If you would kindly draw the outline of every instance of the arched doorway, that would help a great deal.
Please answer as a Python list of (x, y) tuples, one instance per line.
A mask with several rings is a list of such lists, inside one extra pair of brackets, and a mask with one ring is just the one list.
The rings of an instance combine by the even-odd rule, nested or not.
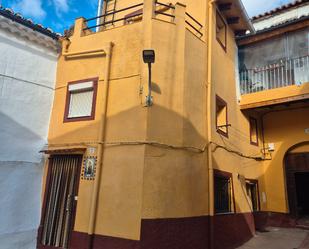
[(294, 146), (286, 153), (285, 160), (286, 183), (287, 187), (288, 198), (290, 213), (295, 218), (309, 217), (309, 149), (309, 142), (305, 142)]

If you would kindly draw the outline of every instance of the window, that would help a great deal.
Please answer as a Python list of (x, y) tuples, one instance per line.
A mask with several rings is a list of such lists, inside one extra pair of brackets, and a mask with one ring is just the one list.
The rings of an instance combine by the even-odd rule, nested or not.
[(68, 84), (67, 91), (66, 104), (65, 111), (64, 122), (78, 121), (89, 120), (93, 120), (95, 117), (96, 93), (97, 95), (97, 83), (98, 79), (89, 79), (87, 80), (79, 81), (75, 82), (71, 82)]
[(216, 96), (216, 126), (217, 132), (224, 136), (228, 137), (228, 119), (227, 104), (225, 101), (218, 96)]
[(251, 117), (249, 118), (250, 128), (250, 142), (253, 146), (254, 145), (258, 146), (258, 124), (256, 119)]
[(233, 195), (232, 174), (229, 173), (216, 170), (214, 174), (214, 189), (215, 209), (215, 213), (217, 214), (230, 213), (234, 211), (235, 210), (234, 205)]
[(258, 185), (258, 181), (256, 180), (248, 180), (247, 178), (246, 183), (246, 191), (248, 198), (249, 198), (252, 210), (253, 211), (255, 212), (260, 210), (259, 192)]
[(227, 38), (227, 26), (224, 20), (224, 19), (221, 14), (220, 14), (218, 10), (216, 13), (216, 38), (219, 43), (226, 52)]

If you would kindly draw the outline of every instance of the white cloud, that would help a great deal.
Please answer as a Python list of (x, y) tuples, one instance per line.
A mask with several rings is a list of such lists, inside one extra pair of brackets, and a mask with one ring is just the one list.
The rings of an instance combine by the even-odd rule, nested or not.
[(53, 2), (55, 9), (57, 15), (60, 16), (61, 16), (62, 13), (67, 13), (69, 10), (69, 5), (68, 0), (53, 0)]
[(45, 18), (46, 14), (45, 10), (42, 7), (42, 1), (40, 0), (22, 0), (12, 4), (12, 9), (13, 7), (14, 11), (19, 12), (24, 16), (31, 17), (36, 19), (41, 20)]
[(273, 9), (289, 2), (292, 2), (292, 0), (242, 0), (243, 3), (249, 15), (249, 16), (253, 16), (264, 13), (265, 12)]

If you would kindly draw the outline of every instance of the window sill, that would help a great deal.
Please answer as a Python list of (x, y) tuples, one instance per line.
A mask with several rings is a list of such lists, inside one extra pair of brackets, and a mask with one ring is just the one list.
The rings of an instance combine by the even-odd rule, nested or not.
[(219, 129), (221, 128), (216, 128), (217, 133), (218, 133), (223, 136), (227, 138), (229, 138), (228, 133), (221, 130)]
[(215, 213), (215, 216), (220, 216), (229, 215), (233, 215), (236, 213), (234, 212), (228, 212), (224, 213)]
[(63, 122), (66, 123), (73, 122), (88, 121), (94, 120), (96, 118), (93, 116), (86, 116), (84, 117), (77, 117), (71, 118), (65, 117)]

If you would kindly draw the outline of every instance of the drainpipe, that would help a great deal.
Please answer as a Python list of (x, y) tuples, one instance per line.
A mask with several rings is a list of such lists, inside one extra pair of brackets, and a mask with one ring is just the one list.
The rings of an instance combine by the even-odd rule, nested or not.
[(99, 141), (97, 155), (97, 164), (96, 175), (93, 189), (91, 205), (88, 231), (88, 235), (90, 236), (89, 244), (89, 248), (92, 248), (94, 236), (96, 221), (98, 203), (98, 199), (100, 188), (101, 177), (103, 164), (103, 160), (104, 146), (103, 141), (105, 141), (106, 120), (108, 103), (109, 79), (110, 73), (111, 55), (112, 51), (113, 43), (110, 43), (106, 52), (106, 60), (105, 77), (103, 93), (103, 109), (101, 115), (101, 121), (99, 131), (99, 135), (98, 139)]
[[(97, 16), (101, 16), (102, 15), (103, 1), (105, 0), (98, 0), (98, 5)], [(97, 25), (100, 25), (100, 22), (101, 18), (98, 18), (96, 24)], [(100, 28), (99, 26), (96, 27), (96, 32), (98, 32)]]
[(214, 176), (213, 170), (212, 155), (212, 151), (210, 142), (212, 141), (212, 107), (211, 109), (212, 103), (212, 52), (213, 30), (213, 5), (217, 0), (210, 0), (207, 7), (208, 17), (207, 25), (206, 30), (207, 28), (207, 43), (208, 47), (207, 54), (207, 120), (208, 152), (208, 184), (209, 194), (208, 207), (210, 219), (209, 222), (209, 248), (212, 249), (214, 248), (214, 223), (213, 225), (214, 220), (213, 215), (214, 217), (214, 184), (213, 180)]

